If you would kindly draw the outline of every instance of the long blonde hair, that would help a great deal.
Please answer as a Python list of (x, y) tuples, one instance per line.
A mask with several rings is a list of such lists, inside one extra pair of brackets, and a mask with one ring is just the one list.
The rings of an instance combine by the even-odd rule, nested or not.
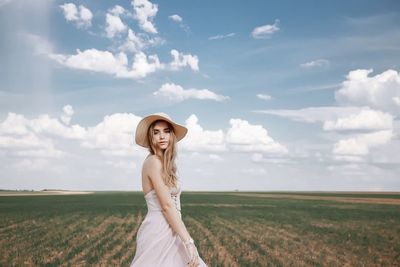
[(175, 160), (177, 156), (177, 139), (172, 126), (168, 121), (162, 120), (155, 120), (150, 126), (148, 130), (147, 135), (149, 142), (149, 152), (154, 155), (158, 156), (158, 153), (156, 153), (157, 148), (153, 142), (153, 130), (156, 123), (162, 121), (167, 123), (170, 130), (170, 140), (167, 147), (163, 153), (163, 157), (161, 159), (163, 168), (162, 169), (162, 175), (164, 182), (167, 186), (172, 187), (176, 186), (178, 178), (176, 174), (177, 170), (177, 166), (176, 165)]

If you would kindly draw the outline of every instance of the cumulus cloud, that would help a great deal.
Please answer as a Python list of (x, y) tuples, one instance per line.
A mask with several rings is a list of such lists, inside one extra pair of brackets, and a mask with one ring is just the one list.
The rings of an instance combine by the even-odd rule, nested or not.
[(373, 147), (386, 144), (392, 139), (393, 135), (393, 130), (382, 130), (384, 131), (379, 131), (371, 133), (365, 134), (361, 134), (354, 137), (341, 140), (335, 144), (333, 149), (333, 153), (339, 155), (362, 156), (369, 154), (369, 148)]
[(118, 54), (114, 54), (108, 51), (102, 51), (93, 48), (83, 51), (77, 50), (77, 54), (75, 55), (50, 54), (49, 57), (54, 60), (63, 65), (70, 68), (97, 72), (111, 74), (118, 78), (123, 78), (138, 79), (146, 77), (149, 74), (161, 69), (177, 70), (187, 66), (196, 71), (198, 70), (198, 60), (197, 56), (190, 55), (186, 55), (175, 50), (170, 51), (173, 58), (172, 62), (167, 65), (163, 63), (161, 63), (157, 55), (151, 55), (147, 56), (144, 52), (139, 52), (134, 55), (131, 66), (128, 65), (128, 56), (123, 52), (119, 52)]
[[(230, 127), (225, 134), (223, 130), (220, 129), (215, 131), (204, 130), (202, 126), (199, 125), (199, 121), (196, 115), (192, 113), (186, 121), (185, 124), (188, 129), (188, 133), (186, 137), (180, 141), (180, 145), (183, 150), (198, 152), (210, 151), (211, 152), (221, 152), (232, 151), (245, 153), (254, 152), (259, 152), (271, 156), (270, 161), (274, 158), (284, 157), (288, 152), (287, 148), (283, 145), (273, 140), (268, 134), (267, 130), (260, 125), (251, 125), (248, 121), (240, 119), (230, 119)], [(218, 159), (220, 158), (216, 155), (212, 156)], [(283, 158), (280, 162), (284, 162)]]
[(280, 20), (275, 20), (274, 24), (270, 25), (268, 24), (264, 25), (254, 28), (251, 34), (253, 38), (258, 39), (265, 39), (270, 37), (271, 35), (280, 30), (279, 25), (278, 27), (279, 21)]
[(41, 114), (36, 118), (28, 119), (23, 115), (13, 113), (9, 113), (5, 120), (0, 123), (0, 149), (7, 149), (11, 155), (28, 158), (34, 157), (47, 158), (60, 158), (71, 152), (69, 151), (63, 151), (61, 147), (62, 140), (75, 140), (81, 148), (94, 149), (100, 150), (101, 154), (108, 156), (132, 156), (140, 149), (134, 146), (132, 137), (135, 129), (141, 117), (125, 113), (116, 113), (111, 115), (105, 116), (101, 122), (92, 127), (83, 127), (77, 124), (72, 125), (68, 125), (74, 112), (71, 105), (67, 105), (63, 107), (63, 114), (60, 119), (68, 122), (62, 123), (58, 118), (53, 118), (47, 114)]
[(124, 8), (123, 7), (119, 5), (115, 5), (114, 8), (113, 7), (110, 11), (110, 13), (118, 16), (124, 14), (126, 12)]
[(238, 151), (255, 152), (255, 151), (268, 153), (285, 154), (289, 152), (286, 147), (273, 140), (269, 135), (266, 129), (261, 125), (251, 125), (248, 121), (240, 119), (234, 118), (229, 121), (231, 126), (228, 131), (226, 139), (228, 144), (234, 151)]
[(323, 59), (318, 59), (313, 61), (312, 61), (301, 64), (300, 65), (301, 67), (306, 69), (317, 68), (328, 67), (330, 64), (329, 60)]
[[(68, 160), (81, 160), (87, 155), (94, 153), (101, 156), (104, 160), (105, 165), (124, 170), (132, 170), (137, 167), (131, 159), (138, 156), (143, 157), (148, 151), (134, 143), (134, 131), (142, 117), (129, 113), (116, 113), (106, 116), (98, 123), (93, 126), (70, 125), (70, 120), (74, 113), (73, 107), (65, 104), (61, 118), (53, 117), (47, 114), (42, 114), (34, 118), (27, 118), (23, 115), (13, 113), (9, 113), (6, 119), (0, 123), (0, 152), (4, 154), (4, 150), (10, 157), (9, 164), (10, 168), (24, 167), (29, 168), (38, 160), (43, 162), (37, 166), (37, 170), (46, 170), (50, 167), (54, 167), (54, 171), (59, 171), (64, 165), (59, 165), (57, 159), (68, 157)], [(241, 121), (248, 127), (237, 127), (231, 119), (231, 126), (226, 135), (222, 129), (208, 130), (201, 126), (197, 115), (193, 114), (186, 119), (185, 124), (189, 130), (187, 135), (179, 144), (179, 148), (185, 151), (202, 154), (208, 161), (224, 161), (220, 153), (231, 151), (242, 153), (257, 152), (272, 154), (276, 153), (277, 157), (281, 157), (286, 149), (271, 139), (266, 132), (256, 126), (249, 124), (245, 121)], [(251, 140), (253, 133), (257, 138)], [(67, 117), (63, 123), (63, 116)], [(88, 161), (83, 164), (92, 164)]]
[(117, 77), (126, 78), (143, 78), (145, 77), (149, 74), (161, 69), (164, 69), (164, 64), (160, 63), (160, 62), (157, 55), (151, 55), (147, 56), (142, 52), (135, 54), (134, 61), (131, 70), (127, 71), (122, 72), (124, 73), (117, 74)]
[(106, 16), (106, 34), (108, 38), (113, 38), (116, 34), (124, 32), (127, 30), (127, 27), (122, 21), (118, 15), (110, 14), (112, 13), (107, 13)]
[(49, 56), (59, 63), (67, 67), (74, 69), (78, 69), (111, 74), (118, 78), (126, 78), (137, 79), (146, 77), (149, 74), (165, 67), (160, 62), (157, 55), (150, 55), (148, 56), (142, 52), (135, 54), (131, 68), (128, 65), (128, 59), (125, 53), (121, 52), (115, 55), (108, 51), (103, 51), (95, 49), (89, 49), (82, 52), (78, 49), (76, 55), (68, 55), (54, 54)]
[(106, 115), (100, 123), (92, 127), (88, 127), (85, 139), (81, 141), (81, 146), (85, 148), (96, 149), (100, 149), (103, 155), (124, 156), (131, 156), (136, 152), (132, 149), (133, 141), (133, 136), (134, 130), (141, 119), (141, 117), (128, 113), (115, 113), (110, 115)]
[(197, 56), (196, 55), (186, 54), (181, 53), (178, 51), (174, 49), (172, 49), (170, 53), (172, 54), (173, 60), (170, 64), (171, 69), (173, 70), (177, 70), (188, 65), (192, 70), (197, 71), (199, 70), (198, 64), (199, 60)]
[(64, 156), (64, 152), (56, 148), (54, 138), (59, 137), (66, 139), (74, 139), (79, 140), (85, 137), (86, 132), (84, 128), (78, 125), (73, 125), (68, 127), (61, 123), (58, 119), (52, 118), (46, 114), (39, 115), (38, 118), (32, 119), (28, 119), (22, 115), (10, 112), (4, 121), (0, 123), (0, 148), (4, 148), (13, 151), (14, 156), (45, 157), (49, 157), (56, 158)]
[(393, 125), (393, 116), (388, 113), (385, 113), (381, 111), (372, 110), (368, 108), (369, 109), (362, 109), (359, 113), (341, 117), (335, 120), (329, 120), (324, 122), (323, 129), (329, 131), (335, 130), (335, 131), (358, 130), (367, 130), (371, 131), (381, 130), (392, 129)]
[(235, 33), (228, 33), (230, 34), (219, 35), (211, 36), (207, 39), (212, 40), (218, 40), (227, 38), (235, 36)]
[(48, 114), (43, 114), (39, 115), (37, 119), (27, 119), (22, 115), (11, 112), (9, 112), (5, 120), (0, 125), (0, 134), (21, 135), (27, 135), (31, 133), (36, 134), (41, 134), (53, 136), (60, 136), (64, 138), (73, 139), (80, 139), (84, 137), (86, 133), (84, 128), (83, 128), (78, 125), (73, 125), (69, 127), (62, 124), (59, 120), (55, 118), (51, 118)]
[(94, 49), (88, 49), (82, 52), (81, 50), (77, 49), (77, 55), (68, 55), (54, 54), (49, 56), (55, 60), (59, 63), (70, 68), (77, 69), (88, 70), (98, 72), (102, 72), (110, 74), (114, 74), (121, 73), (126, 71), (126, 66), (128, 62), (126, 55), (122, 53), (115, 55), (108, 51), (103, 51), (99, 50), (92, 48)]
[(185, 126), (189, 129), (186, 137), (180, 142), (182, 149), (189, 151), (195, 151), (199, 152), (206, 151), (221, 152), (226, 150), (225, 135), (222, 130), (211, 131), (209, 130), (204, 130), (202, 126), (197, 122), (199, 121), (196, 115), (192, 113), (185, 122)]
[(119, 46), (119, 50), (128, 52), (137, 53), (138, 53), (149, 47), (161, 45), (166, 41), (158, 36), (154, 37), (149, 37), (148, 35), (141, 33), (137, 33), (132, 30), (133, 29), (128, 29), (128, 34), (123, 44)]
[(183, 21), (182, 17), (176, 14), (172, 15), (170, 15), (169, 18), (170, 19), (175, 22), (181, 22)]
[(219, 95), (207, 89), (185, 89), (181, 86), (173, 83), (166, 83), (161, 86), (161, 88), (157, 91), (152, 94), (156, 96), (166, 97), (170, 100), (180, 102), (191, 98), (196, 99), (205, 100), (224, 101), (230, 98), (227, 96)]
[(269, 100), (273, 98), (269, 95), (267, 94), (257, 94), (257, 96), (256, 94), (257, 98), (264, 100)]
[(335, 93), (335, 97), (339, 104), (346, 105), (368, 106), (382, 110), (391, 112), (396, 115), (400, 115), (400, 107), (399, 103), (400, 93), (400, 76), (398, 72), (390, 69), (374, 76), (368, 76), (374, 71), (371, 69), (360, 69), (356, 70), (350, 71), (340, 89)]
[(118, 48), (123, 51), (127, 51), (136, 53), (142, 51), (145, 46), (145, 43), (143, 39), (131, 29), (128, 29), (128, 34), (125, 42)]
[(91, 21), (93, 17), (92, 13), (89, 9), (82, 5), (79, 5), (79, 7), (72, 3), (66, 3), (62, 5), (60, 5), (60, 7), (63, 11), (65, 19), (68, 21), (74, 22), (79, 28), (87, 28), (91, 26)]
[[(353, 132), (353, 136), (344, 138), (339, 136), (338, 141), (333, 146), (332, 152), (335, 160), (346, 162), (359, 162), (363, 160), (362, 157), (368, 154), (371, 147), (381, 146), (389, 142), (393, 137), (393, 125), (394, 119), (392, 115), (378, 110), (374, 110), (368, 107), (321, 107), (317, 108), (309, 108), (294, 110), (271, 110), (257, 111), (261, 113), (277, 115), (297, 121), (310, 123), (323, 122), (323, 130), (328, 131), (334, 131), (347, 134)], [(358, 132), (371, 132), (369, 133), (356, 133)]]
[(147, 0), (133, 0), (131, 3), (134, 9), (134, 17), (138, 22), (141, 29), (149, 33), (156, 34), (158, 33), (156, 28), (153, 23), (153, 19), (156, 15), (158, 11), (158, 5), (154, 4)]

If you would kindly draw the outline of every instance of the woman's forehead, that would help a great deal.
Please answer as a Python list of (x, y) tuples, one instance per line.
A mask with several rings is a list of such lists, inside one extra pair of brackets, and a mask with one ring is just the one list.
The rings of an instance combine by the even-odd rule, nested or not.
[(155, 131), (157, 129), (164, 129), (169, 128), (169, 126), (167, 122), (163, 121), (158, 121), (160, 122), (156, 122), (154, 126)]

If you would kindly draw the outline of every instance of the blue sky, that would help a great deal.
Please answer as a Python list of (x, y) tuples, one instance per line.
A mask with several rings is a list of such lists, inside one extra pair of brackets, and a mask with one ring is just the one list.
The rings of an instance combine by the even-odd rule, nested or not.
[(148, 151), (133, 143), (134, 130), (141, 118), (154, 112), (164, 112), (189, 129), (188, 136), (179, 143), (178, 173), (186, 190), (400, 190), (400, 137), (400, 77), (399, 73), (400, 15), (398, 1), (254, 1), (245, 4), (241, 1), (40, 1), (0, 0), (0, 132), (0, 188), (15, 189), (55, 188), (89, 190), (141, 190), (141, 164)]

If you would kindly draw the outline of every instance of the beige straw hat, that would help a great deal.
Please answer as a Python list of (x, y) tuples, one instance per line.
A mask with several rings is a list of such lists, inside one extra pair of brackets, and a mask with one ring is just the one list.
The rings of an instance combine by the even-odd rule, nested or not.
[(137, 144), (146, 148), (149, 148), (149, 144), (147, 136), (147, 132), (150, 126), (154, 121), (159, 120), (164, 120), (169, 122), (173, 126), (173, 130), (176, 136), (178, 141), (185, 137), (186, 134), (188, 130), (187, 128), (183, 126), (172, 121), (172, 120), (167, 114), (160, 112), (158, 112), (145, 117), (138, 123), (136, 130), (135, 137), (135, 141)]

